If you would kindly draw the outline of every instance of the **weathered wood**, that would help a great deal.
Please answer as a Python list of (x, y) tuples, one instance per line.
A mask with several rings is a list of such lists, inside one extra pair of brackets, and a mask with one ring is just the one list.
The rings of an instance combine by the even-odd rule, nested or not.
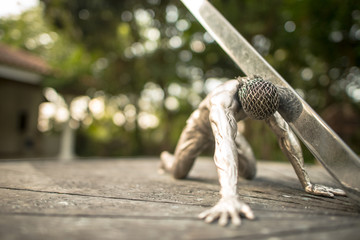
[[(252, 181), (241, 180), (239, 184), (239, 192), (245, 202), (249, 203), (257, 217), (254, 221), (244, 220), (241, 227), (221, 227), (216, 224), (207, 224), (196, 218), (197, 214), (215, 204), (219, 198), (219, 186), (214, 165), (210, 159), (204, 158), (197, 161), (187, 180), (175, 180), (167, 175), (157, 174), (158, 159), (134, 159), (82, 160), (66, 163), (49, 161), (0, 162), (0, 239), (130, 239), (297, 239), (359, 239), (360, 219), (360, 209), (346, 197), (325, 198), (306, 194), (302, 189), (290, 165), (286, 163), (260, 162), (257, 178)], [(335, 182), (319, 165), (308, 168), (313, 182), (336, 186)]]

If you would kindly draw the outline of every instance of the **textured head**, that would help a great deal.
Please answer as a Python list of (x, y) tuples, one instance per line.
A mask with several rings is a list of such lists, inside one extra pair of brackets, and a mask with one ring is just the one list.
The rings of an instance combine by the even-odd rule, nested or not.
[(266, 119), (272, 115), (278, 110), (280, 101), (280, 97), (276, 86), (270, 82), (263, 80), (260, 76), (255, 76), (246, 80), (239, 90), (239, 98), (243, 109), (248, 116), (253, 119), (260, 120)]

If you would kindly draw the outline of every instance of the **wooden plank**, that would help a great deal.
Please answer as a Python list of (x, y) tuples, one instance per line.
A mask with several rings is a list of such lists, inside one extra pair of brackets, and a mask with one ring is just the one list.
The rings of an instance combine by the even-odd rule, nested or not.
[[(18, 162), (0, 162), (0, 239), (154, 239), (265, 239), (269, 238), (294, 239), (357, 239), (360, 227), (359, 208), (346, 197), (325, 198), (314, 196), (304, 193), (290, 165), (286, 163), (260, 162), (257, 178), (252, 181), (240, 180), (238, 192), (254, 211), (256, 219), (252, 221), (244, 220), (241, 227), (221, 227), (216, 224), (207, 224), (196, 218), (197, 214), (215, 204), (219, 198), (219, 187), (214, 163), (208, 158), (203, 158), (197, 161), (187, 180), (175, 180), (168, 176), (157, 174), (158, 159), (134, 159), (80, 160), (68, 163), (63, 163), (48, 161)], [(319, 165), (309, 168), (310, 175), (316, 182), (336, 186), (335, 182)]]

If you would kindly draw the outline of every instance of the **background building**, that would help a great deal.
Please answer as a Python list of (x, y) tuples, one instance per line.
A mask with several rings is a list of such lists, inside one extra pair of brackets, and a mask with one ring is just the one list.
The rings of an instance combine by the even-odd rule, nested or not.
[(0, 158), (29, 157), (41, 154), (41, 136), (38, 132), (37, 128), (38, 112), (38, 106), (43, 100), (41, 84), (43, 76), (49, 73), (50, 69), (46, 62), (41, 59), (22, 50), (18, 50), (5, 45), (0, 45)]

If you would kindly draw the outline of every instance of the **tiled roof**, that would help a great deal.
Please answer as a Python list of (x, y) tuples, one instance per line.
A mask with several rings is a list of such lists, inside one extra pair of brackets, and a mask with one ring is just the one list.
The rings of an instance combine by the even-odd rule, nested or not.
[(0, 64), (22, 69), (41, 74), (45, 74), (45, 75), (50, 73), (50, 66), (42, 59), (30, 53), (23, 50), (17, 49), (14, 48), (3, 44), (0, 44)]

